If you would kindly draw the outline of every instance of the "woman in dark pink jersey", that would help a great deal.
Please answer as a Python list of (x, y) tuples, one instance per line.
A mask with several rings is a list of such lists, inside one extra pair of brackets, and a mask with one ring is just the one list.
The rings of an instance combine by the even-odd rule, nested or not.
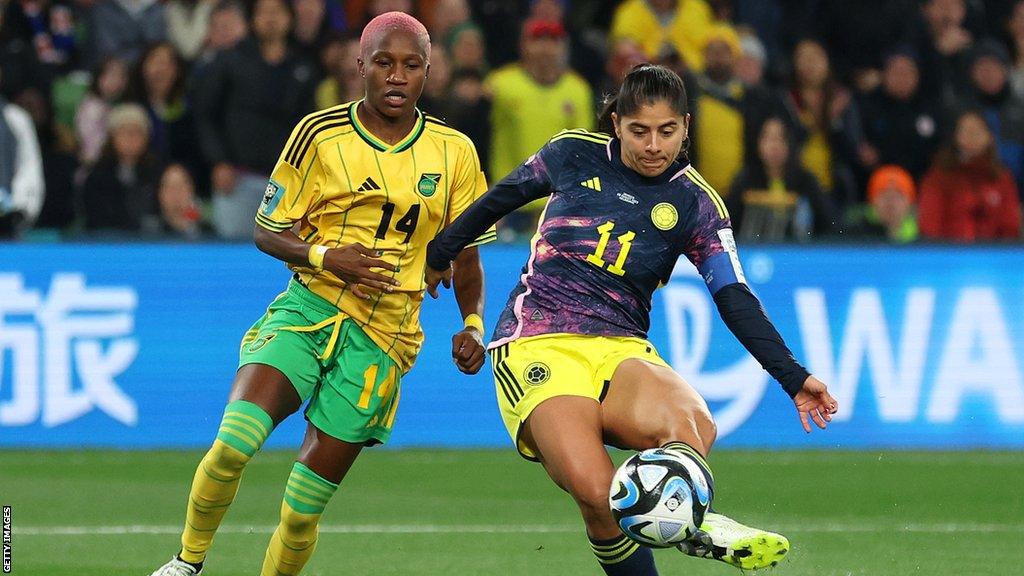
[[(434, 295), (438, 283), (450, 279), (450, 263), (460, 250), (506, 214), (532, 200), (549, 197), (529, 259), (501, 317), (489, 345), (499, 405), (506, 425), (521, 455), (541, 462), (554, 482), (573, 496), (581, 511), (595, 553), (606, 575), (657, 575), (651, 550), (627, 538), (611, 514), (608, 497), (614, 468), (604, 445), (640, 450), (660, 447), (698, 465), (703, 478), (695, 478), (710, 502), (714, 482), (705, 459), (715, 439), (715, 424), (701, 395), (661, 359), (646, 339), (653, 291), (668, 281), (679, 257), (684, 256), (700, 270), (727, 326), (793, 398), (805, 430), (810, 431), (811, 420), (824, 429), (839, 406), (825, 386), (797, 363), (744, 281), (724, 202), (690, 164), (679, 161), (689, 126), (684, 85), (677, 75), (664, 67), (643, 64), (633, 69), (602, 117), (603, 133), (570, 130), (561, 133), (477, 201), (428, 246), (427, 286)], [(789, 551), (788, 541), (778, 534), (747, 527), (719, 514), (707, 513), (698, 532), (679, 547), (688, 554), (718, 559), (745, 569), (773, 566)]]

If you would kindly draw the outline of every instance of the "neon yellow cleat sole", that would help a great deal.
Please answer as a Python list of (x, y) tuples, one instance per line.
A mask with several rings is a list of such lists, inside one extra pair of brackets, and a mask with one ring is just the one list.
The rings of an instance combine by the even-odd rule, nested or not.
[(700, 529), (689, 539), (678, 546), (683, 553), (691, 556), (718, 560), (745, 570), (753, 570), (774, 567), (786, 556), (790, 549), (790, 542), (782, 535), (746, 526), (720, 514), (708, 513)]

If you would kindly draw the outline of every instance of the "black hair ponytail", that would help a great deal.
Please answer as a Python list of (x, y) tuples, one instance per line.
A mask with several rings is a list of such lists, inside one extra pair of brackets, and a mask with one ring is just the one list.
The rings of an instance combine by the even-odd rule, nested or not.
[(605, 96), (602, 102), (602, 110), (599, 116), (597, 126), (597, 130), (614, 137), (615, 133), (614, 124), (612, 118), (612, 114), (617, 112), (617, 105), (618, 95), (612, 95), (610, 94)]

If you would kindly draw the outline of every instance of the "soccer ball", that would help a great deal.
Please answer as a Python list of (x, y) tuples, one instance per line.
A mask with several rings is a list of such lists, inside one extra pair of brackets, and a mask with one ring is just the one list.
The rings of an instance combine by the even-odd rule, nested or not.
[(689, 456), (660, 449), (649, 449), (634, 455), (623, 463), (614, 474), (609, 496), (612, 513), (624, 534), (642, 544), (654, 547), (671, 547), (689, 538), (701, 524), (710, 502), (711, 491), (700, 468)]

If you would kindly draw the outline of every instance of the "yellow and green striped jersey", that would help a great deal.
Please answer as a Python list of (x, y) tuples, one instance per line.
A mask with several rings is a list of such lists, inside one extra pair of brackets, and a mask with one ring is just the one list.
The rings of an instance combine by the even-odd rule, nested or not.
[[(402, 284), (392, 293), (374, 292), (368, 301), (354, 296), (343, 281), (331, 273), (289, 264), (311, 291), (331, 302), (361, 325), (365, 332), (406, 371), (412, 366), (423, 339), (418, 314), (423, 297), (427, 242), (488, 189), (474, 145), (465, 135), (417, 109), (415, 126), (403, 140), (391, 146), (372, 135), (359, 121), (356, 111), (362, 100), (315, 112), (300, 121), (292, 133), (273, 172), (262, 204), (256, 214), (256, 223), (275, 232), (292, 229), (307, 243), (336, 247), (356, 242), (380, 252), (383, 258), (399, 267), (394, 275)], [(478, 239), (477, 244), (495, 239), (493, 228)]]

